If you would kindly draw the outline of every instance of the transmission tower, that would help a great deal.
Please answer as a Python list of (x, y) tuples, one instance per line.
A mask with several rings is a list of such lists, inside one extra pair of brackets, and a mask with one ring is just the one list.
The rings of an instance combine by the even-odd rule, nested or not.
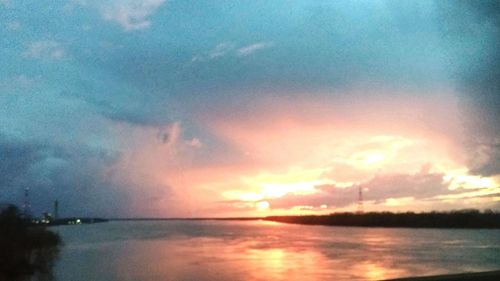
[(55, 220), (59, 219), (59, 207), (58, 200), (55, 200), (54, 203), (54, 212), (53, 217)]
[(30, 217), (31, 215), (31, 206), (29, 192), (29, 187), (26, 187), (24, 191), (24, 198), (22, 207), (23, 211), (23, 215), (26, 217)]
[(364, 211), (363, 206), (363, 202), (362, 187), (360, 184), (358, 187), (358, 197), (357, 208), (357, 212), (358, 214), (362, 214)]

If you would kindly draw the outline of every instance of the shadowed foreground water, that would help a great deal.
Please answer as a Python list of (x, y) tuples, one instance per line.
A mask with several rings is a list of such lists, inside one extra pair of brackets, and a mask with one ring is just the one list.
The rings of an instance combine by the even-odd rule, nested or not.
[(55, 268), (56, 280), (88, 281), (167, 280), (375, 280), (408, 276), (481, 271), (500, 269), (500, 230), (422, 229), (396, 229), (312, 226), (294, 225), (260, 221), (118, 221), (102, 224), (71, 226), (62, 226), (54, 228), (62, 237), (65, 244)]

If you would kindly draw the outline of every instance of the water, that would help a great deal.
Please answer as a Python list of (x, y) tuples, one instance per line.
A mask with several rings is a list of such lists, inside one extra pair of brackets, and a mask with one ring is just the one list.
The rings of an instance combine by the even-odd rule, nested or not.
[(119, 281), (212, 280), (374, 280), (409, 276), (495, 270), (500, 269), (500, 230), (393, 229), (373, 228), (308, 226), (285, 224), (261, 221), (125, 221), (90, 225), (62, 226), (53, 228), (61, 234), (65, 243), (54, 269), (56, 280), (89, 281)]

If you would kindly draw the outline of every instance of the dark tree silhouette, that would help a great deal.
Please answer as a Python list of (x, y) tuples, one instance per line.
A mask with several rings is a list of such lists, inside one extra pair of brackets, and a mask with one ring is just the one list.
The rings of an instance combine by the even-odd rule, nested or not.
[(336, 213), (328, 215), (281, 216), (273, 216), (264, 218), (267, 220), (279, 222), (300, 224), (315, 225), (348, 226), (383, 227), (437, 228), (500, 228), (500, 213), (496, 213), (491, 211), (480, 212), (477, 210), (461, 210), (463, 211), (415, 213), (411, 212), (401, 213), (379, 212), (372, 212), (363, 214), (347, 213)]
[(23, 217), (15, 206), (9, 206), (0, 212), (0, 281), (7, 281), (24, 280), (35, 274), (39, 276), (39, 279), (52, 279), (52, 269), (53, 263), (57, 257), (61, 243), (59, 235), (48, 230), (44, 227), (31, 224), (30, 219)]

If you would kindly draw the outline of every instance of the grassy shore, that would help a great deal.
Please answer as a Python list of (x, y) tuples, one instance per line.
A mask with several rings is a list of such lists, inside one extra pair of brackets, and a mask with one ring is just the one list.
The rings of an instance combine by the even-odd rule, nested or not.
[(460, 274), (442, 275), (432, 276), (418, 277), (402, 278), (386, 280), (384, 281), (496, 281), (500, 280), (500, 270), (498, 271), (494, 271), (474, 273), (466, 273)]

